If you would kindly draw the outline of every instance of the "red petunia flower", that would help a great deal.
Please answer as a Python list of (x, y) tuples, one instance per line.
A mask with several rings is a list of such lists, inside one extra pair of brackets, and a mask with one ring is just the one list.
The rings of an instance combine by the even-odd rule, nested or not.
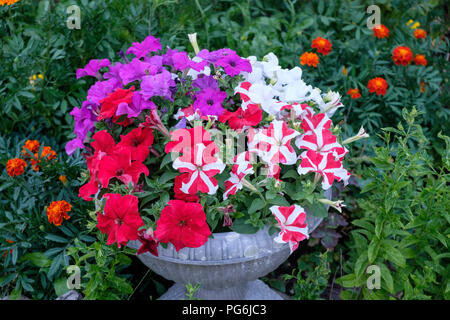
[[(102, 120), (114, 117), (118, 108), (121, 103), (130, 104), (132, 103), (133, 92), (135, 88), (134, 86), (129, 89), (118, 88), (113, 92), (109, 94), (106, 98), (100, 100), (101, 105), (100, 114), (97, 120)], [(116, 115), (116, 120), (118, 119)]]
[(427, 32), (423, 29), (416, 29), (414, 32), (414, 34), (415, 38), (420, 39), (425, 39), (427, 36)]
[(309, 52), (304, 52), (300, 57), (300, 63), (303, 65), (307, 64), (309, 66), (313, 66), (315, 69), (319, 63), (319, 58), (317, 54)]
[(132, 195), (126, 195), (122, 197), (120, 194), (105, 194), (106, 202), (104, 210), (104, 214), (100, 213), (97, 214), (98, 228), (102, 233), (107, 233), (108, 235), (107, 245), (110, 245), (116, 242), (119, 248), (130, 240), (138, 240), (138, 228), (144, 225), (144, 224), (139, 214), (138, 207), (138, 198)]
[(181, 190), (183, 183), (185, 184), (189, 181), (190, 175), (189, 173), (184, 173), (174, 178), (175, 179), (174, 184), (174, 190), (175, 196), (174, 194), (175, 199), (180, 200), (182, 200), (186, 202), (199, 202), (200, 198), (195, 194), (187, 194)]
[(331, 52), (332, 45), (330, 41), (326, 39), (321, 37), (317, 37), (316, 39), (312, 40), (312, 42), (311, 47), (317, 49), (317, 51), (325, 56)]
[(370, 93), (376, 92), (375, 93), (378, 95), (385, 95), (388, 87), (388, 84), (386, 80), (382, 78), (378, 77), (375, 78), (371, 79), (370, 79), (368, 83), (367, 88), (368, 88)]
[(261, 122), (262, 118), (262, 111), (260, 107), (256, 104), (249, 104), (245, 110), (240, 107), (234, 112), (226, 110), (223, 115), (219, 117), (219, 121), (223, 123), (228, 122), (231, 129), (240, 131), (246, 127), (256, 126)]
[(149, 153), (149, 147), (153, 144), (154, 138), (153, 134), (151, 129), (139, 127), (134, 129), (126, 135), (121, 135), (121, 142), (116, 147), (123, 148), (130, 148), (132, 155), (132, 160), (144, 161)]
[(371, 30), (373, 31), (373, 35), (378, 38), (388, 38), (389, 36), (389, 29), (385, 26), (382, 24), (380, 24), (376, 26)]
[(350, 88), (347, 93), (349, 95), (350, 95), (352, 99), (357, 99), (361, 97), (361, 95), (358, 88)]
[(412, 60), (413, 58), (413, 54), (410, 48), (406, 46), (398, 46), (393, 50), (392, 54), (392, 58), (394, 62), (396, 65), (400, 65), (400, 64), (404, 66), (408, 65)]
[(148, 168), (141, 162), (132, 160), (132, 152), (129, 148), (127, 149), (123, 148), (110, 155), (106, 156), (102, 159), (97, 176), (103, 187), (103, 188), (107, 188), (109, 184), (110, 179), (116, 178), (122, 182), (127, 185), (131, 182), (135, 185), (137, 184), (141, 173), (143, 173), (147, 176), (149, 172)]
[(141, 243), (142, 244), (140, 248), (138, 249), (137, 254), (138, 255), (146, 252), (150, 252), (152, 254), (156, 256), (159, 256), (157, 248), (158, 246), (158, 241), (154, 238), (153, 231), (151, 228), (147, 230), (142, 230), (138, 232), (138, 239)]
[(157, 227), (154, 233), (159, 242), (166, 243), (172, 243), (174, 246), (177, 252), (184, 247), (196, 248), (201, 246), (207, 242), (208, 237), (212, 234), (206, 221), (206, 217), (201, 204), (185, 202), (180, 200), (170, 200), (165, 208), (161, 211), (161, 215), (157, 222)]
[(413, 60), (416, 65), (421, 65), (425, 66), (427, 65), (427, 61), (424, 55), (422, 54), (417, 54)]

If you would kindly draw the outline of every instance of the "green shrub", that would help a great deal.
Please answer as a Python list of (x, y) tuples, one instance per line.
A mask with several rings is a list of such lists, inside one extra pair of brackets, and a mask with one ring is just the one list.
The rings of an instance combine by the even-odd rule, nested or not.
[[(22, 149), (25, 139), (0, 137), (0, 163), (1, 167), (0, 184), (0, 253), (4, 255), (0, 257), (0, 296), (10, 294), (15, 297), (21, 294), (38, 299), (54, 298), (69, 289), (60, 286), (67, 277), (65, 270), (71, 261), (67, 253), (69, 248), (74, 245), (75, 241), (90, 243), (96, 239), (87, 234), (85, 226), (86, 214), (89, 204), (78, 198), (77, 193), (80, 183), (77, 179), (79, 168), (83, 159), (80, 155), (69, 158), (63, 153), (58, 152), (57, 159), (47, 162), (43, 160), (38, 171), (34, 171), (29, 159), (24, 174), (10, 178), (6, 171), (5, 166), (8, 159), (23, 157)], [(71, 218), (63, 221), (61, 227), (49, 223), (46, 211), (51, 202), (66, 200), (72, 207), (68, 214)], [(41, 139), (40, 156), (44, 145), (50, 146)], [(67, 181), (59, 177), (63, 175), (66, 177)]]
[[(348, 243), (349, 260), (343, 266), (347, 274), (338, 280), (345, 288), (357, 288), (341, 294), (345, 298), (382, 299), (450, 299), (449, 265), (450, 203), (449, 175), (450, 163), (450, 138), (439, 133), (438, 137), (444, 139), (447, 147), (442, 156), (441, 166), (435, 166), (429, 153), (430, 144), (423, 134), (421, 126), (415, 120), (420, 113), (415, 108), (408, 112), (405, 108), (402, 113), (406, 125), (398, 124), (397, 128), (384, 128), (382, 137), (385, 145), (374, 148), (375, 156), (370, 158), (373, 167), (368, 168), (364, 175), (367, 179), (358, 203), (360, 210), (360, 217), (351, 222), (356, 227), (351, 232), (351, 239)], [(369, 265), (378, 265), (381, 277), (381, 288), (370, 290), (367, 285), (368, 275), (366, 271)], [(395, 133), (394, 139), (390, 133)]]

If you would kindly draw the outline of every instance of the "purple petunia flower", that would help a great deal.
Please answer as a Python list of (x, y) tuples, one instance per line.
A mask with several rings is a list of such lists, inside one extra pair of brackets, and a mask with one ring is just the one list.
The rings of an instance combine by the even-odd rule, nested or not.
[(128, 49), (126, 53), (129, 54), (135, 54), (137, 58), (141, 58), (147, 55), (148, 53), (156, 51), (161, 50), (161, 45), (159, 39), (152, 36), (148, 36), (141, 42), (133, 42), (132, 46)]
[(230, 76), (233, 77), (241, 73), (242, 72), (251, 72), (252, 68), (250, 62), (246, 59), (240, 58), (237, 54), (233, 53), (235, 54), (231, 54), (224, 56), (217, 60), (216, 65), (223, 67), (225, 72)]
[(127, 117), (130, 118), (138, 117), (143, 110), (148, 109), (152, 109), (156, 108), (156, 105), (151, 101), (145, 100), (142, 95), (139, 91), (138, 91), (134, 93), (131, 104), (124, 103), (120, 103), (118, 106), (116, 113), (117, 116), (127, 114)]
[(176, 70), (183, 71), (188, 68), (191, 68), (197, 71), (202, 71), (208, 62), (206, 61), (196, 62), (190, 59), (186, 52), (182, 51), (177, 51), (179, 50), (169, 48), (166, 54), (163, 55), (163, 64), (173, 66)]
[(104, 73), (103, 75), (104, 79), (116, 79), (122, 83), (123, 84), (122, 78), (120, 76), (120, 70), (125, 65), (119, 62), (118, 62), (113, 65), (109, 67), (109, 71)]
[(149, 99), (154, 96), (160, 96), (171, 101), (173, 100), (172, 95), (170, 88), (176, 86), (175, 82), (172, 78), (172, 74), (163, 68), (162, 72), (155, 75), (147, 75), (142, 78), (141, 87), (141, 93), (145, 99)]
[(219, 86), (217, 80), (215, 80), (213, 76), (207, 76), (200, 74), (197, 79), (193, 81), (192, 86), (195, 87), (199, 88), (202, 90), (207, 89), (205, 88), (219, 89)]
[(110, 65), (110, 61), (107, 59), (103, 59), (101, 60), (97, 59), (93, 59), (83, 68), (81, 68), (77, 69), (76, 74), (77, 79), (78, 79), (85, 76), (90, 76), (97, 77), (98, 73), (101, 68), (106, 67)]
[(131, 82), (142, 79), (143, 76), (151, 74), (150, 69), (152, 69), (154, 75), (158, 72), (155, 68), (151, 68), (152, 66), (148, 63), (142, 61), (135, 57), (130, 63), (123, 65), (119, 73), (123, 81), (124, 85), (126, 85)]
[(88, 101), (84, 101), (81, 108), (74, 107), (70, 113), (74, 118), (75, 122), (74, 131), (76, 138), (70, 141), (66, 145), (66, 151), (70, 156), (78, 148), (85, 148), (83, 143), (89, 131), (94, 131), (95, 127), (96, 117), (94, 110), (98, 107), (93, 103)]
[(100, 101), (105, 98), (116, 89), (123, 86), (121, 84), (117, 79), (113, 78), (103, 81), (98, 81), (93, 85), (92, 85), (88, 91), (87, 100), (94, 103), (98, 105), (100, 105)]
[(196, 94), (196, 99), (193, 104), (194, 110), (199, 110), (203, 116), (211, 115), (220, 116), (224, 112), (224, 108), (222, 107), (222, 103), (227, 96), (226, 92), (221, 91), (216, 89), (208, 88), (202, 91), (201, 91)]

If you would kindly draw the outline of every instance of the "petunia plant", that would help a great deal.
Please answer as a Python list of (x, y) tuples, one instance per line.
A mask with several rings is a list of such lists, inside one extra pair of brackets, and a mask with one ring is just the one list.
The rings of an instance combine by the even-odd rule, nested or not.
[[(93, 60), (76, 72), (77, 77), (92, 77), (96, 79), (88, 91), (87, 97), (80, 108), (74, 108), (71, 113), (75, 120), (75, 138), (67, 143), (66, 151), (69, 155), (82, 148), (88, 168), (84, 185), (79, 190), (79, 196), (88, 201), (95, 201), (97, 209), (97, 227), (108, 236), (107, 244), (126, 245), (129, 240), (138, 240), (143, 244), (137, 253), (149, 252), (158, 256), (158, 244), (172, 244), (177, 251), (185, 247), (203, 246), (215, 232), (232, 231), (249, 234), (265, 227), (272, 233), (279, 232), (276, 241), (288, 244), (293, 251), (308, 236), (307, 214), (325, 218), (327, 205), (340, 210), (343, 201), (329, 199), (323, 194), (337, 182), (347, 183), (351, 173), (344, 168), (344, 159), (349, 151), (344, 145), (368, 136), (362, 127), (357, 136), (342, 140), (339, 126), (333, 125), (331, 118), (338, 108), (343, 107), (338, 92), (324, 92), (302, 81), (302, 68), (283, 69), (272, 52), (259, 61), (256, 57), (241, 58), (234, 50), (226, 48), (213, 51), (199, 50), (194, 35), (189, 35), (196, 54), (191, 58), (187, 52), (162, 47), (160, 40), (150, 35), (142, 42), (136, 42), (125, 52), (119, 52), (121, 60), (114, 63), (107, 59)], [(324, 56), (332, 47), (321, 37), (315, 39)]]

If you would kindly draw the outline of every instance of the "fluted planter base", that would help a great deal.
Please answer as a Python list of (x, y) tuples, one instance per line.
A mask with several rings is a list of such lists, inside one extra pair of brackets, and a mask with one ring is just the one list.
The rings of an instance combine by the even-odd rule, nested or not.
[[(284, 298), (260, 280), (255, 280), (253, 281), (246, 282), (239, 286), (228, 288), (218, 288), (213, 290), (209, 290), (200, 288), (195, 292), (194, 297), (203, 300), (282, 300)], [(163, 300), (178, 300), (187, 299), (185, 286), (177, 283), (158, 299)]]

